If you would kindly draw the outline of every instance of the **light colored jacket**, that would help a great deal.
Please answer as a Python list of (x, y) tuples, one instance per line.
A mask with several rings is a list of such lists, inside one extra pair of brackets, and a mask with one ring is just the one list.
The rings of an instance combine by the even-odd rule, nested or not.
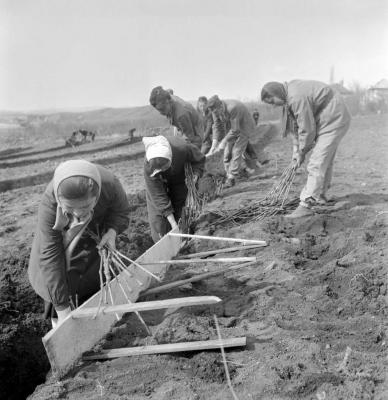
[(294, 151), (297, 144), (299, 151), (306, 153), (314, 146), (318, 136), (331, 132), (350, 124), (351, 116), (341, 95), (324, 83), (316, 81), (304, 80), (294, 80), (287, 83), (288, 97), (288, 105), (296, 120), (298, 127), (297, 136), (294, 136)]

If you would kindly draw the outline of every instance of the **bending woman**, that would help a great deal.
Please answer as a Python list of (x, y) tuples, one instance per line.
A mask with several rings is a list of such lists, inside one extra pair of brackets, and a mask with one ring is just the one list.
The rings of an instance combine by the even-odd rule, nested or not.
[(339, 144), (349, 128), (351, 120), (350, 114), (340, 94), (327, 85), (318, 81), (294, 80), (287, 83), (271, 82), (266, 84), (262, 89), (261, 96), (262, 101), (275, 106), (283, 106), (283, 122), (282, 133), (285, 137), (289, 131), (293, 135), (293, 158), (298, 167), (303, 163), (307, 153), (313, 148), (307, 168), (308, 174), (307, 181), (300, 195), (300, 203), (298, 207), (292, 214), (288, 215), (289, 219), (312, 215), (311, 207), (318, 204), (325, 204), (327, 200), (326, 195), (331, 183), (335, 155)]
[(163, 236), (172, 229), (176, 227), (182, 212), (186, 199), (188, 190), (185, 181), (185, 164), (190, 162), (196, 179), (202, 175), (206, 158), (196, 146), (178, 137), (171, 137), (157, 136), (143, 138), (143, 142), (146, 150), (146, 155), (144, 165), (144, 173), (148, 216), (152, 237), (155, 243)]
[(116, 177), (106, 169), (83, 160), (71, 160), (62, 163), (55, 170), (53, 179), (46, 188), (39, 207), (37, 227), (32, 247), (28, 270), (29, 280), (34, 290), (44, 300), (45, 310), (44, 314), (45, 318), (51, 317), (54, 326), (56, 313), (60, 322), (70, 313), (71, 309), (81, 304), (100, 289), (99, 273), (100, 259), (96, 242), (88, 235), (88, 230), (103, 237), (98, 247), (107, 244), (115, 248), (116, 235), (127, 229), (129, 222), (129, 204), (124, 189)]

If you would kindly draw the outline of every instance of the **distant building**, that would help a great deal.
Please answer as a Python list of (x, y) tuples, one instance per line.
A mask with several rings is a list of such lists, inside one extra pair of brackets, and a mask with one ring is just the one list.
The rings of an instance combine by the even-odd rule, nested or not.
[(379, 113), (383, 113), (388, 111), (388, 79), (382, 79), (367, 90), (364, 101), (364, 106), (367, 111)]
[(341, 83), (334, 83), (330, 84), (331, 89), (332, 88), (339, 93), (344, 96), (351, 95), (354, 93), (343, 85), (343, 82), (339, 82)]
[(369, 92), (370, 91), (379, 95), (386, 96), (388, 95), (388, 81), (387, 79), (383, 79), (379, 81), (374, 85), (369, 88)]

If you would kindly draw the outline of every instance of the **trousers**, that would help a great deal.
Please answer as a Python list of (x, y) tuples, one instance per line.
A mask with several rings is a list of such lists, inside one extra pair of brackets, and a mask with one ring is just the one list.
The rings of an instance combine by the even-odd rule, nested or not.
[(246, 150), (248, 143), (248, 137), (240, 134), (234, 141), (228, 141), (224, 150), (224, 167), (228, 178), (236, 177), (242, 168), (243, 164), (243, 155)]
[(313, 149), (307, 166), (308, 176), (306, 183), (300, 194), (300, 199), (303, 204), (309, 197), (318, 200), (321, 196), (325, 196), (330, 187), (333, 173), (333, 167), (335, 155), (340, 142), (348, 130), (351, 123), (338, 127), (319, 136)]

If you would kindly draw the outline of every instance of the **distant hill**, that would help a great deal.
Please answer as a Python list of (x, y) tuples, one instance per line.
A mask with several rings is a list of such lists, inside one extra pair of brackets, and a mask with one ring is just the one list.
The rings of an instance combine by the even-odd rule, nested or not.
[(94, 131), (99, 135), (120, 134), (127, 134), (129, 130), (135, 128), (138, 134), (146, 134), (148, 130), (151, 130), (155, 128), (168, 126), (168, 120), (150, 106), (140, 106), (142, 107), (124, 108), (106, 108), (81, 112), (71, 112), (67, 111), (63, 112), (41, 113), (37, 112), (29, 113), (6, 111), (0, 111), (0, 129), (18, 129), (24, 131), (29, 137), (45, 137), (49, 138), (58, 137), (69, 137), (74, 130), (81, 129), (86, 129)]
[[(168, 120), (149, 105), (127, 108), (104, 108), (85, 111), (68, 111), (50, 112), (46, 110), (35, 112), (0, 111), (0, 137), (2, 144), (13, 146), (21, 143), (33, 145), (48, 140), (58, 143), (65, 139), (69, 138), (73, 131), (80, 129), (86, 129), (97, 133), (97, 138), (116, 135), (127, 135), (131, 129), (136, 128), (135, 136), (153, 135), (163, 131), (169, 126)], [(246, 103), (252, 113), (254, 108), (258, 108), (260, 113), (260, 119), (265, 120), (279, 118), (279, 111), (271, 109), (268, 105), (253, 103)]]

